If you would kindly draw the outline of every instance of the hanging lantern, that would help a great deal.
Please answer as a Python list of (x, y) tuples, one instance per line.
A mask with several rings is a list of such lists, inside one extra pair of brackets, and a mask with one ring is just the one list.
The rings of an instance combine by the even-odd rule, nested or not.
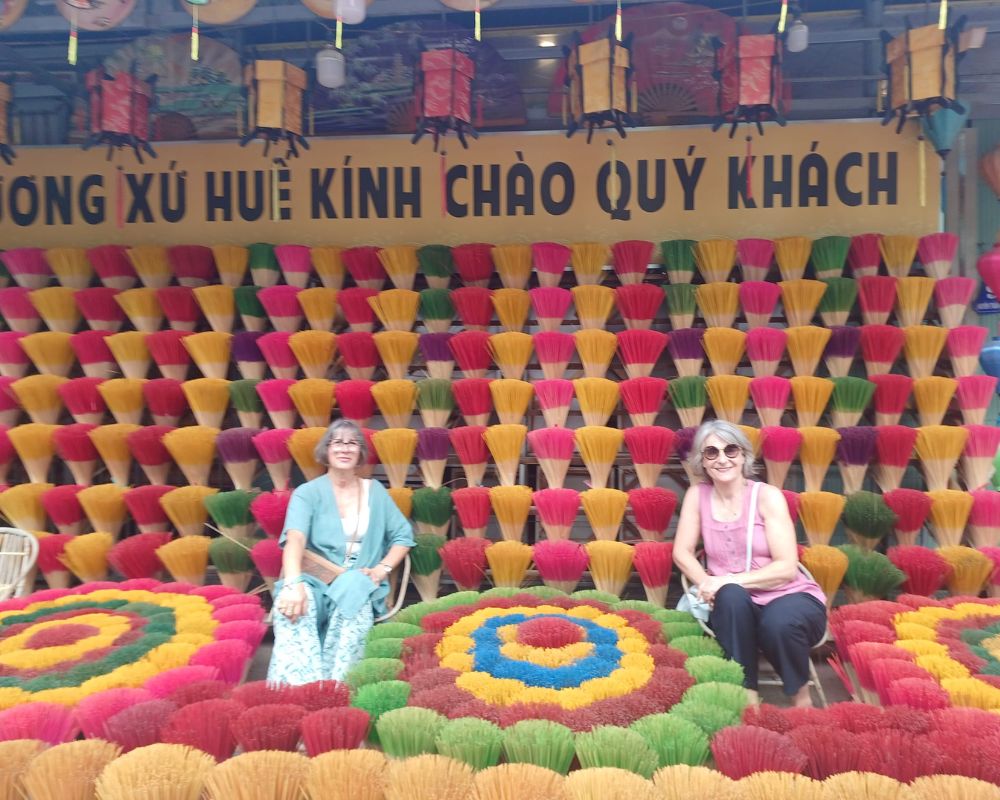
[(763, 135), (763, 121), (773, 120), (783, 127), (787, 124), (784, 115), (784, 96), (785, 88), (782, 70), (782, 38), (776, 34), (737, 35), (735, 42), (716, 42), (716, 69), (719, 81), (718, 104), (719, 117), (712, 129), (717, 130), (725, 124), (731, 124), (730, 137), (734, 135), (740, 121), (756, 125), (759, 133)]
[(441, 138), (453, 130), (464, 148), (468, 147), (467, 136), (478, 139), (478, 133), (471, 124), (471, 84), (475, 74), (475, 64), (469, 57), (453, 48), (422, 51), (419, 67), (415, 72), (415, 105), (417, 112), (416, 132), (411, 141), (415, 144), (426, 134), (432, 134), (435, 152)]
[(586, 127), (588, 144), (597, 128), (612, 127), (624, 138), (626, 125), (633, 127), (634, 123), (629, 112), (634, 110), (634, 79), (631, 48), (632, 33), (621, 40), (611, 31), (608, 37), (582, 44), (577, 36), (566, 52), (566, 98), (563, 109), (568, 112), (567, 136), (572, 136), (577, 130)]
[(209, 0), (184, 0), (189, 7), (192, 18), (190, 48), (190, 57), (192, 61), (198, 61), (200, 54), (200, 24), (199, 13), (201, 8), (208, 5)]
[(155, 158), (156, 154), (149, 142), (149, 115), (153, 92), (153, 78), (144, 81), (137, 78), (131, 73), (121, 72), (109, 74), (98, 68), (86, 74), (86, 87), (90, 97), (90, 134), (82, 146), (85, 151), (96, 145), (107, 145), (109, 160), (115, 148), (132, 148), (139, 163), (143, 163), (143, 151)]
[(245, 146), (254, 138), (262, 138), (265, 142), (264, 156), (266, 156), (272, 143), (286, 142), (288, 147), (287, 156), (298, 157), (298, 145), (309, 150), (309, 145), (303, 134), (303, 95), (306, 85), (305, 71), (287, 62), (276, 60), (257, 60), (245, 68), (245, 78), (248, 94), (249, 132), (240, 140), (240, 146)]
[(10, 144), (8, 107), (11, 99), (11, 90), (9, 85), (4, 83), (0, 83), (0, 158), (9, 165), (12, 164), (15, 154)]
[(943, 159), (947, 157), (960, 131), (965, 125), (969, 115), (966, 109), (949, 108), (937, 108), (929, 114), (920, 118), (922, 132), (924, 137), (931, 142), (937, 154)]

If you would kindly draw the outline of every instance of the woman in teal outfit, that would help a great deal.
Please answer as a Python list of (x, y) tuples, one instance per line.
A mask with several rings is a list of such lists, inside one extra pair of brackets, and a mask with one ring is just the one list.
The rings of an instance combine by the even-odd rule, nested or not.
[(273, 653), (268, 675), (269, 682), (297, 685), (320, 680), (342, 680), (352, 665), (362, 656), (365, 640), (376, 616), (385, 612), (389, 573), (402, 561), (414, 543), (411, 526), (381, 483), (358, 477), (357, 470), (367, 462), (367, 446), (362, 430), (353, 422), (338, 419), (327, 430), (314, 451), (318, 463), (328, 465), (327, 473), (298, 487), (292, 494), (279, 544), (283, 547), (283, 577), (276, 585)]

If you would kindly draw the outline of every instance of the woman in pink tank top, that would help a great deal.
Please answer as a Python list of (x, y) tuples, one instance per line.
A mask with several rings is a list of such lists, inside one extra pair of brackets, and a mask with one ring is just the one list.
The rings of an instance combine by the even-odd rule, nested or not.
[[(756, 702), (758, 653), (762, 652), (782, 677), (784, 692), (799, 706), (813, 705), (808, 686), (810, 649), (821, 639), (826, 628), (825, 596), (819, 586), (799, 570), (795, 531), (783, 494), (775, 487), (753, 481), (754, 460), (752, 447), (743, 432), (732, 423), (716, 420), (701, 425), (694, 438), (688, 462), (693, 474), (701, 476), (703, 482), (690, 488), (684, 498), (674, 545), (674, 561), (698, 591), (698, 595), (713, 607), (708, 621), (727, 656), (741, 664), (745, 677), (744, 684)], [(704, 567), (696, 555), (700, 539), (707, 560)], [(748, 564), (748, 529), (752, 534)], [(755, 509), (751, 509), (756, 488)]]

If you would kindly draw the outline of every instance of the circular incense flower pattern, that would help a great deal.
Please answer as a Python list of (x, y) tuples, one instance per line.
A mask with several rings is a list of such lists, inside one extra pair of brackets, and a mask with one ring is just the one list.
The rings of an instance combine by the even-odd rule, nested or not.
[(112, 688), (142, 687), (153, 677), (165, 671), (198, 662), (236, 675), (240, 670), (216, 663), (224, 655), (236, 663), (251, 657), (262, 630), (259, 599), (219, 586), (197, 588), (187, 584), (161, 584), (150, 579), (121, 583), (85, 584), (70, 590), (50, 590), (0, 603), (0, 711), (26, 702), (48, 702), (72, 706), (89, 695)]

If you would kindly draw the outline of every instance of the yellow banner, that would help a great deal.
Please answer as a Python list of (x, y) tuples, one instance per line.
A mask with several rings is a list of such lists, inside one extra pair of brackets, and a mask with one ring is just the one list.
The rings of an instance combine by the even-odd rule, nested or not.
[(767, 125), (764, 137), (743, 127), (734, 137), (702, 127), (634, 130), (623, 140), (598, 132), (590, 145), (580, 133), (568, 140), (558, 132), (484, 135), (464, 151), (453, 139), (444, 141), (445, 154), (434, 154), (427, 139), (413, 146), (407, 138), (315, 139), (301, 157), (278, 163), (264, 157), (260, 142), (241, 149), (236, 142), (160, 144), (158, 158), (140, 166), (129, 152), (117, 152), (109, 163), (103, 151), (83, 152), (76, 148), (21, 148), (13, 167), (0, 167), (0, 247), (160, 243), (241, 243), (366, 244), (564, 241), (601, 241), (843, 235), (869, 232), (921, 234), (938, 229), (939, 159), (909, 124), (901, 135), (875, 121)]

